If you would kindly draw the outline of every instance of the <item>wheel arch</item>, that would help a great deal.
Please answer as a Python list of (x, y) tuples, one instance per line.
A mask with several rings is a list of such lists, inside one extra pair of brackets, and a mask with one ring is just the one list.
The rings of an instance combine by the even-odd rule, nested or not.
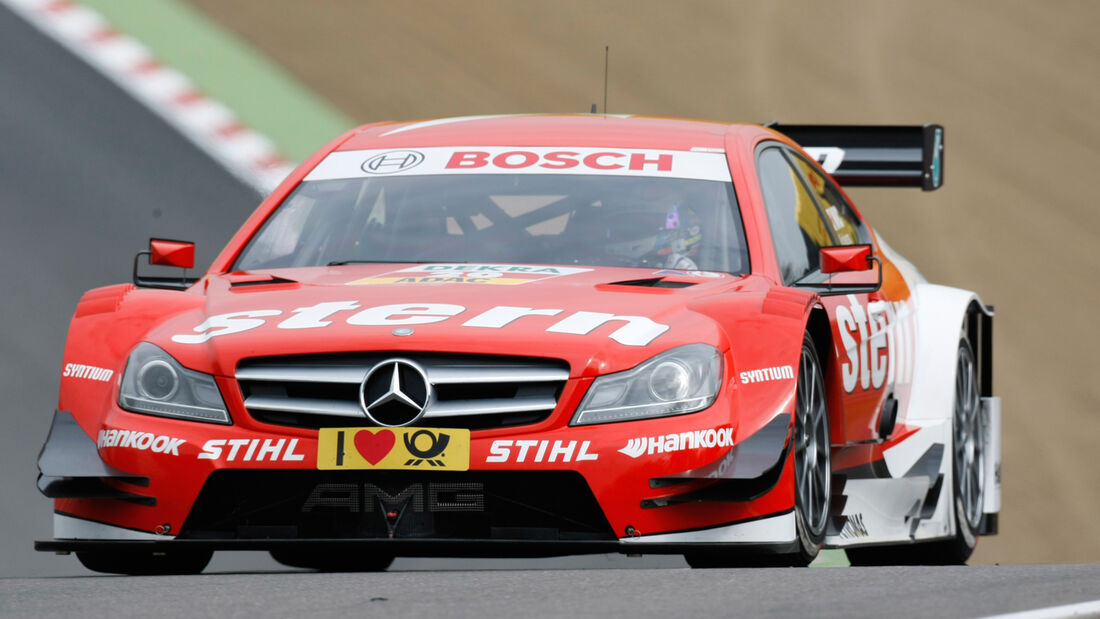
[(983, 304), (977, 294), (971, 291), (932, 284), (918, 284), (915, 289), (916, 309), (916, 349), (913, 384), (917, 386), (909, 403), (906, 418), (913, 421), (949, 420), (953, 412), (953, 400), (955, 373), (955, 357), (960, 337), (967, 338), (979, 363), (979, 377), (983, 398), (992, 395), (992, 330), (993, 308)]
[[(832, 395), (828, 393), (830, 381), (828, 377), (835, 357), (832, 330), (829, 317), (825, 308), (820, 305), (813, 306), (808, 316), (805, 329), (812, 339), (825, 380), (827, 399), (830, 433), (844, 427), (841, 408), (832, 401)], [(834, 435), (832, 440), (836, 443), (838, 435)]]
[(811, 310), (807, 319), (806, 330), (811, 336), (823, 370), (828, 371), (833, 356), (832, 351), (832, 332), (827, 312), (822, 306), (814, 306)]
[(981, 303), (979, 299), (975, 296), (968, 306), (966, 312), (964, 327), (965, 336), (970, 344), (977, 364), (977, 370), (981, 397), (989, 397), (993, 396), (993, 328), (994, 308)]

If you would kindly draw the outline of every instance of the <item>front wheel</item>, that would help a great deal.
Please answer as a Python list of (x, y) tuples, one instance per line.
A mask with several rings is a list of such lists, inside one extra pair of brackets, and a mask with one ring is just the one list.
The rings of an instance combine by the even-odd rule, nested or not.
[(824, 373), (811, 336), (806, 333), (802, 344), (796, 390), (794, 443), (795, 475), (795, 517), (797, 550), (791, 554), (739, 555), (729, 552), (705, 551), (684, 555), (690, 566), (697, 568), (767, 566), (807, 566), (816, 558), (823, 542), (829, 514), (831, 467), (827, 400), (824, 385)]
[(796, 500), (795, 513), (799, 550), (791, 556), (791, 564), (805, 566), (816, 558), (824, 540), (829, 511), (831, 480), (830, 440), (827, 405), (822, 368), (811, 338), (807, 332), (804, 339), (799, 370), (796, 409), (795, 440), (795, 482)]
[(167, 552), (103, 551), (80, 551), (76, 553), (78, 560), (88, 569), (96, 572), (129, 575), (180, 575), (201, 573), (212, 558), (213, 551), (176, 550)]

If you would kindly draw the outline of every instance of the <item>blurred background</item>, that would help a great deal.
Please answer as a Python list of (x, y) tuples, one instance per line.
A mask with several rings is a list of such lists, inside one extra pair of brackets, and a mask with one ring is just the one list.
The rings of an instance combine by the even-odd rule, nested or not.
[[(946, 129), (945, 187), (938, 191), (857, 189), (849, 192), (870, 223), (933, 282), (973, 289), (996, 308), (994, 389), (1004, 400), (1003, 504), (1000, 536), (981, 539), (973, 563), (1089, 563), (1100, 561), (1100, 537), (1093, 523), (1100, 510), (1100, 471), (1093, 448), (1100, 437), (1098, 338), (1100, 212), (1093, 203), (1100, 152), (1100, 3), (1088, 1), (876, 1), (594, 0), (515, 1), (233, 0), (89, 0), (118, 29), (142, 40), (160, 59), (180, 68), (205, 92), (231, 106), (244, 123), (271, 137), (290, 161), (299, 161), (338, 132), (357, 123), (477, 114), (536, 112), (586, 112), (604, 97), (604, 48), (609, 46), (607, 111), (735, 122), (942, 124)], [(58, 560), (78, 571), (74, 560), (39, 556), (30, 550), (33, 538), (50, 537), (50, 503), (34, 489), (35, 457), (50, 424), (68, 318), (83, 289), (129, 280), (130, 261), (151, 236), (197, 240), (205, 265), (259, 201), (258, 196), (150, 115), (0, 7), (0, 197), (0, 249), (3, 260), (0, 344), (0, 391), (7, 403), (9, 424), (0, 435), (1, 550), (6, 558), (0, 576), (53, 573)], [(78, 200), (55, 187), (62, 180), (79, 185)], [(121, 151), (134, 158), (115, 163)]]

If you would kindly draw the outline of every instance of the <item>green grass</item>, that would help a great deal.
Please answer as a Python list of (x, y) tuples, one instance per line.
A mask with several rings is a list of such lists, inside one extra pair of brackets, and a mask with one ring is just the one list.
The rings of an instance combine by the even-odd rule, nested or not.
[(834, 550), (822, 550), (810, 567), (846, 567), (851, 566), (844, 550), (836, 549)]

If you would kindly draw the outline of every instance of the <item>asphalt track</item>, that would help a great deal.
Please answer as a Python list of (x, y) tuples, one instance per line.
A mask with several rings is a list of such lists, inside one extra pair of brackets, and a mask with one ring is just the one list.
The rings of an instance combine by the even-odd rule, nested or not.
[(595, 557), (554, 562), (496, 562), (488, 565), (506, 570), (435, 571), (471, 566), (456, 562), (399, 562), (392, 573), (369, 575), (322, 575), (282, 571), (261, 556), (218, 556), (205, 576), (136, 579), (90, 576), (72, 558), (33, 553), (31, 539), (50, 537), (50, 503), (34, 490), (34, 460), (45, 433), (56, 394), (64, 328), (82, 290), (128, 279), (133, 255), (151, 235), (185, 238), (199, 243), (198, 263), (205, 266), (259, 198), (117, 89), (0, 7), (0, 189), (0, 255), (3, 261), (0, 343), (0, 393), (5, 395), (7, 430), (0, 435), (0, 616), (84, 616), (93, 608), (116, 616), (288, 616), (405, 615), (492, 616), (512, 614), (679, 616), (703, 612), (757, 616), (845, 616), (878, 614), (888, 607), (891, 616), (977, 616), (1100, 599), (1100, 567), (1086, 566), (690, 571), (676, 559), (666, 565), (649, 559)]
[[(758, 569), (693, 571), (689, 569), (417, 572), (391, 572), (379, 574), (251, 574), (229, 573), (188, 577), (27, 579), (0, 579), (0, 614), (6, 618), (111, 616), (116, 619), (154, 617), (356, 617), (634, 617), (843, 617), (888, 616), (894, 619), (917, 617), (976, 617), (1095, 601), (1100, 573), (1098, 566), (1054, 566), (1008, 567), (982, 566), (951, 568)], [(1100, 604), (1091, 604), (1092, 614), (1100, 613)], [(1064, 617), (1072, 615), (1052, 613), (1046, 617)]]
[(45, 437), (56, 401), (66, 326), (83, 290), (129, 280), (135, 252), (147, 248), (149, 237), (180, 238), (197, 241), (197, 263), (204, 268), (256, 205), (260, 197), (228, 174), (162, 122), (63, 49), (37, 33), (5, 8), (0, 6), (0, 176), (0, 325), (0, 392), (3, 396), (5, 430), (0, 433), (0, 576), (85, 572), (73, 561), (33, 552), (32, 539), (52, 537), (52, 506), (35, 488), (37, 454)]

